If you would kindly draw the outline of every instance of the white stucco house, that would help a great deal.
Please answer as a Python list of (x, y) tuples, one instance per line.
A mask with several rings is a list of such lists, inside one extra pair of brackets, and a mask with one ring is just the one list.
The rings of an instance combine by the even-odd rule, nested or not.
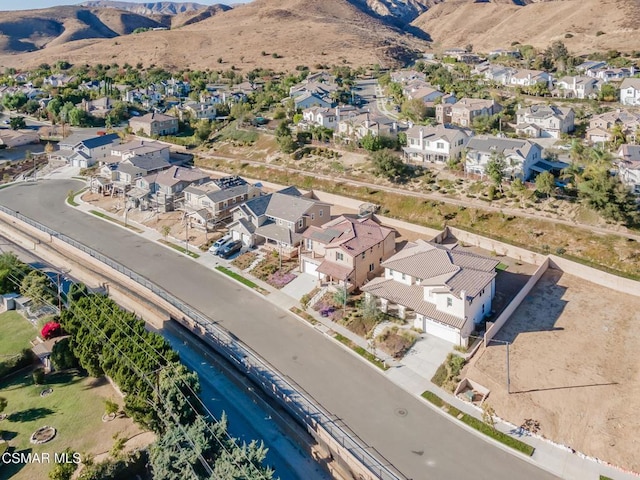
[(572, 108), (561, 107), (553, 105), (532, 105), (528, 107), (517, 110), (517, 124), (515, 128), (517, 134), (524, 135), (534, 138), (560, 138), (561, 134), (570, 132), (574, 130), (575, 113)]
[(640, 195), (640, 146), (625, 144), (618, 149), (617, 155), (620, 159), (617, 165), (618, 167), (618, 175), (622, 183), (628, 187), (635, 195)]
[(466, 251), (458, 247), (450, 248), (421, 240), (409, 243), (399, 252), (382, 263), (385, 270), (383, 277), (374, 279), (361, 288), (368, 298), (375, 298), (381, 310), (404, 319), (412, 320), (415, 328), (458, 345), (468, 346), (468, 337), (491, 311), (495, 290), (496, 267), (499, 261)]
[(631, 105), (635, 106), (640, 105), (640, 78), (625, 78), (622, 83), (620, 89), (620, 102), (624, 105)]
[(528, 180), (532, 174), (532, 166), (542, 159), (542, 147), (538, 144), (528, 140), (514, 139), (486, 136), (477, 136), (470, 139), (466, 147), (465, 170), (469, 173), (485, 176), (486, 172), (486, 165), (497, 156), (503, 156), (506, 162), (505, 172), (508, 177)]
[(414, 126), (407, 130), (407, 146), (403, 147), (405, 159), (409, 164), (438, 163), (445, 163), (452, 159), (460, 158), (463, 150), (471, 135), (470, 131), (450, 125), (438, 125), (436, 126)]

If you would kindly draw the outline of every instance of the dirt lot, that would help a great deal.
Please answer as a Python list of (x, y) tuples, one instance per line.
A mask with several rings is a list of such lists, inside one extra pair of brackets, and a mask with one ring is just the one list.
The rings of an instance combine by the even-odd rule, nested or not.
[(510, 343), (510, 362), (511, 396), (506, 393), (505, 346), (491, 346), (475, 357), (466, 371), (466, 376), (489, 388), (491, 393), (488, 401), (500, 416), (519, 426), (526, 417), (539, 420), (543, 436), (579, 451), (625, 468), (640, 472), (640, 436), (640, 418), (637, 413), (640, 384), (637, 354), (640, 349), (640, 299), (607, 289), (555, 270), (548, 270), (496, 338)]

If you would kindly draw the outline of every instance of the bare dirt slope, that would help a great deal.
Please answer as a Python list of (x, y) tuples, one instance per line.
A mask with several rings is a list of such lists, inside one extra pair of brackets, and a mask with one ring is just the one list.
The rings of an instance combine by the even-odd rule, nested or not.
[(249, 4), (240, 6), (193, 25), (170, 31), (152, 31), (111, 40), (98, 40), (73, 42), (43, 51), (24, 54), (19, 57), (0, 56), (0, 66), (31, 66), (57, 58), (66, 59), (73, 63), (117, 62), (134, 64), (138, 62), (168, 67), (213, 68), (228, 68), (233, 65), (244, 70), (259, 67), (269, 67), (277, 70), (290, 69), (298, 65), (341, 64), (347, 61), (353, 65), (362, 65), (378, 63), (389, 65), (394, 58), (405, 58), (408, 49), (426, 49), (427, 43), (385, 25), (382, 21), (373, 18), (344, 0), (256, 0)]
[[(77, 40), (92, 38), (111, 38), (130, 33), (137, 28), (144, 27), (148, 28), (162, 26), (158, 22), (149, 18), (132, 13), (113, 9), (94, 9), (69, 6), (37, 10), (23, 11), (1, 12), (0, 19), (0, 51), (11, 54), (48, 48)], [(42, 52), (44, 57), (48, 56)]]
[[(492, 49), (508, 47), (515, 41), (543, 48), (555, 40), (562, 40), (573, 53), (585, 53), (610, 49), (629, 50), (638, 48), (637, 35), (638, 21), (640, 17), (640, 3), (635, 0), (573, 0), (540, 2), (518, 7), (512, 2), (475, 3), (469, 0), (448, 0), (434, 6), (415, 20), (412, 25), (426, 32), (434, 42), (435, 47), (452, 47), (472, 44), (475, 51), (488, 51)], [(571, 38), (565, 38), (565, 34), (572, 34)]]
[(493, 406), (499, 416), (519, 425), (528, 417), (540, 422), (542, 435), (584, 453), (640, 473), (640, 421), (637, 414), (640, 383), (637, 354), (640, 349), (640, 298), (619, 293), (556, 270), (548, 270), (500, 332), (497, 339), (510, 342), (511, 395), (506, 392), (505, 346), (491, 346), (473, 360), (465, 375), (490, 389), (489, 404)]

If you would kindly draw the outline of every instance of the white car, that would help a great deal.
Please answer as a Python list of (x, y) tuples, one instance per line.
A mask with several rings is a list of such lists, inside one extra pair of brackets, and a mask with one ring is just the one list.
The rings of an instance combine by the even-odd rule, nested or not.
[(212, 246), (208, 249), (208, 252), (214, 255), (216, 255), (221, 248), (222, 247), (227, 243), (232, 240), (232, 236), (230, 235), (226, 235), (214, 242)]

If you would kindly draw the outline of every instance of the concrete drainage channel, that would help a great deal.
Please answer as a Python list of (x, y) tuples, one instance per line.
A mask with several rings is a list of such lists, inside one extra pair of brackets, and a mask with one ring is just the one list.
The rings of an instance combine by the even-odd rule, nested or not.
[(373, 449), (367, 445), (345, 426), (336, 422), (331, 414), (301, 389), (298, 385), (294, 385), (279, 372), (231, 334), (201, 314), (149, 280), (124, 266), (76, 241), (4, 206), (0, 206), (0, 217), (29, 237), (37, 237), (33, 249), (40, 243), (50, 246), (58, 252), (62, 251), (93, 265), (102, 265), (102, 272), (148, 300), (150, 292), (156, 299), (155, 304), (191, 332), (201, 338), (257, 385), (276, 402), (322, 446), (328, 450), (337, 461), (356, 478), (364, 480), (406, 480), (405, 476), (380, 455), (371, 453)]

